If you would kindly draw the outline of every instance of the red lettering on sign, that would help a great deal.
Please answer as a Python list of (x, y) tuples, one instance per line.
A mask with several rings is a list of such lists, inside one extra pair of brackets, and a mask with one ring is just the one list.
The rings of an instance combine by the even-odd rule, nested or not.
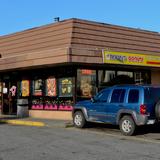
[(143, 57), (129, 56), (128, 59), (129, 63), (130, 62), (142, 63), (144, 59), (143, 58)]

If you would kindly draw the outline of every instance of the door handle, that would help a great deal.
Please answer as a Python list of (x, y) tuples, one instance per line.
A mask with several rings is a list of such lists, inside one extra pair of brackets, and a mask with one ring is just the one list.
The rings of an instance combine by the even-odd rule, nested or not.
[(95, 110), (88, 110), (91, 111), (97, 111)]

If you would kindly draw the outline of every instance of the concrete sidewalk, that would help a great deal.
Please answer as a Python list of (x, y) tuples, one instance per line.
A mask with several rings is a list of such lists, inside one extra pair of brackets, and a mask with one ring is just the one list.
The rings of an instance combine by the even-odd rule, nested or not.
[(44, 127), (59, 127), (64, 128), (71, 127), (73, 126), (72, 121), (65, 120), (61, 120), (45, 119), (32, 118), (30, 117), (24, 118), (20, 118), (15, 115), (1, 115), (0, 118), (0, 124), (4, 124), (17, 125), (29, 126)]

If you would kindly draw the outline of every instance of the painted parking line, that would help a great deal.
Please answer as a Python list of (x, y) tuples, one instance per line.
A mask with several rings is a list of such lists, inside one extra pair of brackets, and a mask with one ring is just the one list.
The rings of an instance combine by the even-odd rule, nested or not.
[(42, 122), (30, 121), (16, 120), (0, 120), (0, 123), (2, 123), (14, 125), (20, 125), (31, 126), (42, 127), (46, 126), (46, 124)]

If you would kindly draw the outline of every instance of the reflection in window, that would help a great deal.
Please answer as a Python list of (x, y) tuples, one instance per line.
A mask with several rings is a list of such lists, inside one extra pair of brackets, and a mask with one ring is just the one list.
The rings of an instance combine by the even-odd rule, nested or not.
[(150, 77), (148, 72), (135, 72), (134, 75), (135, 79), (135, 83), (138, 84), (149, 84), (150, 82)]
[(133, 78), (133, 72), (123, 71), (117, 71), (117, 76), (121, 75), (125, 75), (131, 78)]
[(107, 86), (110, 86), (110, 84), (113, 78), (114, 80), (115, 76), (115, 71), (108, 71), (100, 70), (99, 72), (98, 70), (98, 74), (99, 88), (101, 89)]

